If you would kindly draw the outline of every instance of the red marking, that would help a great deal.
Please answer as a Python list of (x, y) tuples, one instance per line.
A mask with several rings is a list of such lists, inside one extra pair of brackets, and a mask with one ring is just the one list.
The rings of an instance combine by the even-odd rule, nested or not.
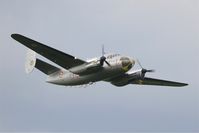
[(62, 78), (64, 73), (62, 72), (64, 71), (60, 71), (59, 73), (59, 77)]

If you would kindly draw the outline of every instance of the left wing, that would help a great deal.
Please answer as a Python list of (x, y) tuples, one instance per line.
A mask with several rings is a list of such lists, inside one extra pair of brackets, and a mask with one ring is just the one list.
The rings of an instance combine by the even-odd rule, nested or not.
[(189, 84), (177, 82), (164, 80), (151, 78), (146, 77), (142, 79), (136, 79), (131, 81), (130, 84), (146, 85), (152, 85), (165, 86), (169, 86), (180, 87), (188, 85)]
[(172, 81), (165, 80), (152, 78), (146, 77), (142, 77), (144, 76), (139, 73), (142, 71), (136, 71), (134, 72), (126, 73), (117, 77), (115, 77), (104, 81), (112, 82), (110, 83), (116, 86), (124, 86), (129, 84), (146, 85), (150, 85), (163, 86), (167, 86), (180, 87), (188, 85), (187, 83), (184, 83)]
[(69, 69), (73, 67), (81, 65), (85, 63), (87, 63), (86, 62), (82, 60), (70, 55), (63, 52), (62, 52), (50, 47), (38, 42), (28, 38), (19, 34), (12, 34), (11, 37), (25, 46), (31, 49), (37, 53), (45, 57), (53, 62), (66, 69)]

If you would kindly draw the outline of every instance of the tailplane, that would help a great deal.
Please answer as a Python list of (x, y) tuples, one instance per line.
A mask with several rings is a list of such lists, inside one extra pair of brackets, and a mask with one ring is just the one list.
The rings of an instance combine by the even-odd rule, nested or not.
[(27, 74), (31, 73), (34, 69), (35, 68), (36, 68), (42, 72), (47, 75), (49, 75), (60, 70), (60, 69), (52, 65), (41, 60), (37, 58), (36, 57), (36, 52), (35, 52), (30, 49), (28, 49), (26, 59), (25, 66), (25, 70)]
[(37, 58), (36, 61), (35, 68), (36, 68), (45, 74), (48, 75), (52, 74), (58, 71), (60, 71), (60, 68), (58, 68), (52, 65), (41, 60)]

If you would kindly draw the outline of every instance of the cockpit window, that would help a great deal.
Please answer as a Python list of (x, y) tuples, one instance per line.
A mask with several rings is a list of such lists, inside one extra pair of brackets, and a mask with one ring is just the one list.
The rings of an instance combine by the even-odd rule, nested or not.
[(121, 57), (120, 59), (122, 63), (123, 68), (124, 67), (130, 65), (131, 63), (130, 59), (126, 57)]

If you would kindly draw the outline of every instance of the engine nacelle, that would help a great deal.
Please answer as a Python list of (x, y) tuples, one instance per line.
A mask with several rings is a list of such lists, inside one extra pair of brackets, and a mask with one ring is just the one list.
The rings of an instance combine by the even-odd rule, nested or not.
[(142, 69), (139, 70), (130, 72), (128, 75), (129, 75), (131, 79), (141, 79), (145, 77), (145, 73), (142, 72)]
[(137, 71), (131, 72), (127, 74), (125, 74), (121, 76), (116, 79), (112, 80), (111, 83), (112, 84), (116, 86), (121, 87), (127, 85), (134, 80), (139, 79), (145, 78), (143, 77), (146, 75), (143, 74), (141, 70), (139, 70)]
[(120, 77), (120, 79), (118, 79), (114, 80), (110, 83), (116, 86), (121, 87), (127, 85), (129, 83), (129, 79), (126, 77)]

